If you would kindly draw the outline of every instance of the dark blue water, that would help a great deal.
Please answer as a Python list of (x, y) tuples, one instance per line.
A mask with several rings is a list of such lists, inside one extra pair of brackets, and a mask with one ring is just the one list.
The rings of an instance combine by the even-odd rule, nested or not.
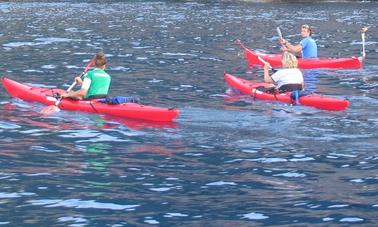
[[(377, 3), (273, 4), (260, 4), (244, 2), (138, 2), (126, 3), (113, 1), (106, 4), (97, 2), (77, 3), (71, 2), (53, 3), (0, 3), (0, 73), (15, 80), (40, 85), (66, 88), (94, 54), (101, 48), (107, 53), (109, 64), (108, 72), (113, 76), (111, 94), (136, 95), (145, 103), (160, 106), (181, 108), (181, 116), (173, 123), (152, 123), (90, 114), (62, 111), (50, 116), (43, 116), (38, 112), (45, 106), (10, 98), (4, 89), (0, 90), (0, 224), (7, 226), (138, 226), (142, 225), (179, 226), (251, 226), (262, 225), (307, 226), (354, 225), (373, 226), (378, 222), (377, 164), (378, 92)], [(299, 42), (298, 27), (302, 22), (314, 25), (321, 56), (347, 57), (361, 54), (360, 28), (370, 26), (367, 36), (367, 58), (362, 70), (315, 70), (305, 72), (307, 88), (319, 93), (341, 98), (346, 97), (351, 101), (350, 109), (340, 112), (329, 112), (311, 108), (259, 101), (243, 96), (227, 97), (228, 89), (223, 80), (223, 71), (251, 79), (262, 80), (261, 70), (248, 69), (241, 50), (234, 42), (238, 37), (249, 47), (270, 52), (279, 51), (275, 29), (279, 25), (284, 35), (292, 42)]]

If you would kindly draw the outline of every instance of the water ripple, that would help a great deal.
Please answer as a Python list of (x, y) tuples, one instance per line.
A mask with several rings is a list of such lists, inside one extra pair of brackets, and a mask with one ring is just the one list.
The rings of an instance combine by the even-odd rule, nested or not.
[[(79, 74), (97, 51), (104, 50), (108, 60), (108, 71), (112, 76), (111, 95), (136, 95), (147, 104), (165, 107), (178, 107), (182, 115), (173, 123), (144, 122), (86, 113), (62, 111), (47, 117), (39, 114), (44, 105), (12, 99), (4, 89), (0, 89), (0, 104), (1, 224), (15, 226), (36, 225), (103, 226), (150, 225), (173, 226), (181, 225), (196, 226), (246, 226), (275, 225), (279, 226), (348, 225), (355, 224), (373, 226), (377, 221), (377, 132), (378, 80), (377, 75), (376, 2), (355, 2), (326, 4), (229, 2), (219, 1), (210, 2), (132, 2), (112, 1), (107, 3), (79, 2), (0, 2), (2, 60), (0, 66), (7, 77), (39, 86), (68, 88), (74, 76)], [(286, 39), (295, 44), (300, 40), (299, 25), (304, 23), (313, 24), (320, 55), (326, 57), (344, 57), (361, 55), (360, 28), (365, 25), (371, 27), (366, 36), (367, 57), (361, 70), (304, 70), (306, 89), (329, 96), (349, 99), (351, 104), (348, 110), (339, 112), (322, 111), (314, 108), (258, 100), (238, 94), (236, 99), (222, 78), (225, 70), (248, 79), (262, 81), (262, 68), (247, 68), (242, 50), (234, 41), (239, 38), (249, 47), (277, 54), (280, 47), (275, 29), (279, 25)]]
[(111, 203), (107, 203), (97, 202), (93, 200), (86, 200), (88, 201), (77, 199), (70, 199), (66, 200), (52, 199), (42, 199), (40, 200), (27, 200), (29, 201), (26, 201), (32, 205), (39, 206), (43, 206), (48, 208), (59, 207), (66, 207), (70, 208), (87, 209), (89, 208), (94, 209), (100, 209), (119, 210), (127, 210), (129, 211), (141, 205), (123, 205)]

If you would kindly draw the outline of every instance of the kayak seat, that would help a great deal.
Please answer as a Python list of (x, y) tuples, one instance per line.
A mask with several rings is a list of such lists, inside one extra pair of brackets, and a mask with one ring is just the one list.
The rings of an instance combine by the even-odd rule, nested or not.
[(277, 99), (276, 95), (279, 94), (279, 93), (276, 87), (269, 87), (259, 86), (254, 89), (254, 94), (253, 96), (255, 100), (256, 96), (256, 92), (258, 91), (274, 95), (275, 99), (277, 100)]
[(268, 88), (263, 86), (259, 86), (255, 88), (256, 90), (267, 93), (274, 94), (278, 93), (278, 89), (277, 91), (276, 87), (268, 87)]

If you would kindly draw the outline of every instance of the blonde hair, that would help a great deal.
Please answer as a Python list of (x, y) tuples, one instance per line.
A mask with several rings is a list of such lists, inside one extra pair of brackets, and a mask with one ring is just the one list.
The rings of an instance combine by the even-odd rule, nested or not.
[(293, 54), (286, 51), (285, 51), (282, 56), (282, 64), (284, 68), (297, 68), (298, 64), (298, 61), (295, 55), (293, 55)]

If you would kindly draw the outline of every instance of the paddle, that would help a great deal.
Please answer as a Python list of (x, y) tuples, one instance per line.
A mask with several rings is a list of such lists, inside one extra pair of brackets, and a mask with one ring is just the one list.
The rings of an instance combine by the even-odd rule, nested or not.
[[(60, 110), (58, 106), (59, 106), (60, 102), (62, 101), (62, 97), (58, 97), (54, 105), (52, 105), (48, 106), (43, 109), (42, 109), (41, 113), (46, 115), (51, 114)], [(85, 75), (85, 74), (95, 63), (93, 58), (87, 65), (84, 69), (84, 70), (79, 76), (80, 78)], [(66, 91), (67, 92), (71, 91), (76, 84), (77, 83), (76, 80), (71, 85)]]
[(365, 58), (366, 54), (365, 49), (365, 34), (368, 30), (368, 27), (364, 27), (361, 29), (362, 45), (362, 49), (363, 47), (362, 52), (363, 56), (361, 57)]
[[(281, 41), (283, 38), (281, 31), (279, 27), (276, 28), (279, 38), (280, 38)], [(284, 46), (285, 45), (281, 44), (282, 48), (284, 48)]]
[[(257, 56), (260, 61), (264, 64), (269, 64), (269, 63), (264, 60), (264, 59), (259, 56)], [(269, 68), (271, 69), (273, 68), (269, 65)]]
[[(262, 57), (258, 56), (257, 55), (258, 60), (262, 62), (263, 64), (267, 64), (268, 62), (265, 61)], [(277, 72), (277, 70), (271, 67), (269, 63), (269, 67), (271, 71), (272, 69), (273, 73)]]

